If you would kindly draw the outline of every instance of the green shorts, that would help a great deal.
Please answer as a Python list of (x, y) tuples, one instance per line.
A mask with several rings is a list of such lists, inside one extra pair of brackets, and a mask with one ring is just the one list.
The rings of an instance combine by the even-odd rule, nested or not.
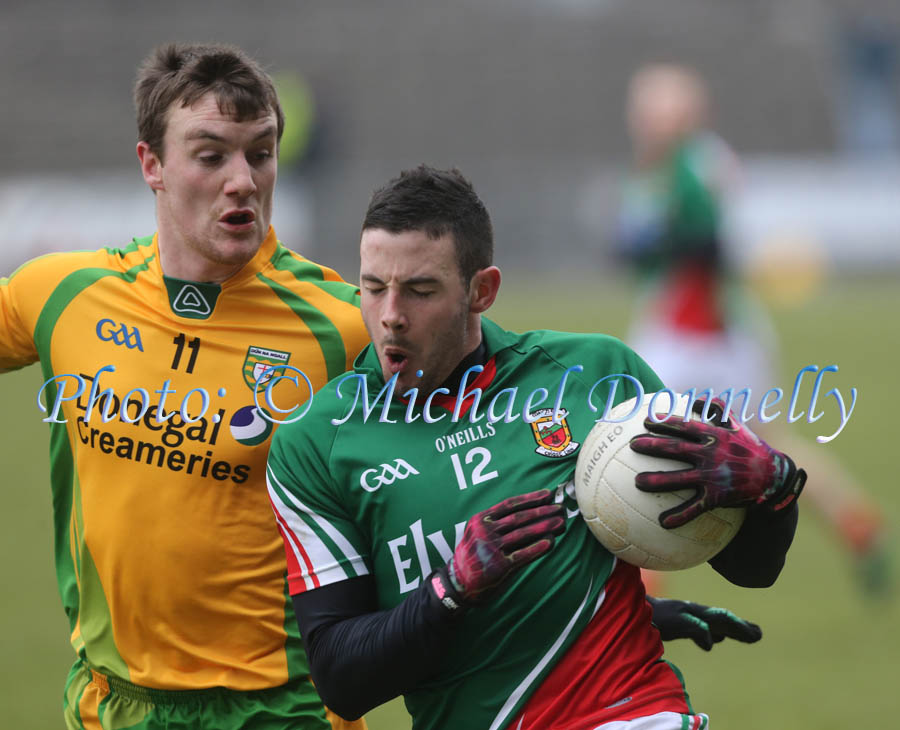
[(64, 695), (64, 714), (67, 730), (234, 730), (338, 730), (366, 730), (364, 720), (348, 723), (326, 711), (309, 678), (305, 677), (275, 688), (244, 692), (218, 688), (178, 691), (157, 690), (137, 686), (116, 677), (108, 677), (90, 669), (79, 659), (70, 671)]

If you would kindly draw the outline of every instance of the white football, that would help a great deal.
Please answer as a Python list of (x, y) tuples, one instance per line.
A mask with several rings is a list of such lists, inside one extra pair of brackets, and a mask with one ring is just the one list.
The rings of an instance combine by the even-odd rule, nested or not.
[[(665, 530), (659, 523), (659, 514), (693, 496), (693, 489), (662, 493), (642, 492), (635, 487), (635, 475), (641, 472), (683, 469), (690, 466), (684, 462), (647, 456), (633, 451), (628, 445), (632, 437), (645, 432), (644, 423), (653, 394), (648, 394), (631, 417), (620, 423), (612, 422), (625, 417), (635, 408), (637, 399), (633, 398), (614, 407), (605, 419), (596, 423), (584, 441), (577, 459), (575, 474), (575, 493), (582, 516), (597, 539), (618, 558), (643, 568), (665, 571), (681, 570), (704, 563), (724, 548), (737, 532), (745, 517), (745, 508), (718, 508), (703, 514), (681, 527)], [(670, 410), (671, 398), (663, 390), (655, 400), (654, 409), (660, 419)], [(688, 396), (680, 395), (670, 418), (683, 418), (688, 404)], [(693, 413), (692, 418), (699, 420), (700, 416)]]

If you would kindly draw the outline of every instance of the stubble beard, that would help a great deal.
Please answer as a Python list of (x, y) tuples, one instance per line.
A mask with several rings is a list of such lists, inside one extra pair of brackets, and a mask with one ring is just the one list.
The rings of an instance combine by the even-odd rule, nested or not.
[(442, 327), (442, 334), (434, 343), (434, 349), (423, 367), (423, 377), (415, 385), (419, 390), (420, 394), (426, 396), (442, 385), (447, 378), (468, 353), (465, 345), (468, 335), (468, 307), (461, 307), (454, 319), (446, 322)]

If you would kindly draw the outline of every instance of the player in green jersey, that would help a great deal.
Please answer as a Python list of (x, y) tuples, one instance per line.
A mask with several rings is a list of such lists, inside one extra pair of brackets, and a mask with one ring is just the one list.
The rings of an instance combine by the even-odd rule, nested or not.
[[(660, 730), (705, 727), (706, 718), (691, 709), (677, 670), (661, 659), (662, 649), (637, 568), (617, 561), (591, 536), (576, 507), (572, 478), (579, 445), (606, 407), (663, 384), (635, 353), (613, 337), (543, 331), (515, 335), (482, 317), (499, 290), (500, 272), (493, 264), (490, 217), (469, 183), (457, 172), (422, 167), (395, 178), (374, 194), (364, 222), (361, 245), (362, 312), (373, 343), (356, 358), (353, 371), (330, 382), (277, 432), (268, 460), (269, 492), (286, 548), (290, 589), (318, 690), (349, 718), (402, 693), (417, 730), (466, 727), (544, 730), (550, 727), (599, 728), (624, 722)], [(806, 475), (787, 457), (760, 442), (742, 427), (717, 421), (661, 425), (633, 446), (643, 452), (682, 458), (695, 465), (691, 471), (641, 475), (642, 489), (684, 489), (685, 479), (700, 474), (695, 497), (667, 518), (675, 525), (712, 506), (748, 506), (748, 518), (732, 543), (709, 563), (731, 581), (748, 586), (769, 586), (781, 571), (797, 520), (796, 500)]]

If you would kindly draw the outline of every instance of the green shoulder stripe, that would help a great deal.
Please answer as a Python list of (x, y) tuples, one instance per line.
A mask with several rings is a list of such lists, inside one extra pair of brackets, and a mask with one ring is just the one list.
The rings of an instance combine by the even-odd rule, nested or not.
[(155, 254), (152, 254), (141, 263), (124, 272), (98, 267), (93, 267), (77, 270), (65, 277), (57, 286), (48, 299), (42, 310), (35, 326), (34, 341), (42, 363), (49, 363), (43, 367), (46, 374), (49, 367), (50, 353), (50, 342), (57, 320), (75, 297), (79, 295), (82, 291), (102, 278), (109, 276), (117, 277), (128, 283), (133, 283), (139, 273), (147, 269)]
[(109, 254), (123, 256), (137, 251), (142, 246), (152, 245), (153, 235), (143, 237), (135, 237), (130, 244), (124, 247), (105, 247), (105, 249)]
[(273, 292), (304, 322), (314, 335), (320, 347), (326, 363), (328, 381), (345, 371), (346, 351), (341, 333), (329, 318), (320, 310), (286, 287), (258, 272), (257, 277), (274, 291)]
[[(69, 545), (69, 528), (72, 517), (73, 491), (76, 479), (73, 460), (65, 423), (50, 423), (50, 438), (51, 485), (54, 517), (54, 532), (55, 560), (59, 590), (72, 630), (78, 621), (78, 589), (74, 561)], [(53, 332), (59, 318), (71, 302), (85, 289), (105, 276), (115, 276), (129, 283), (133, 282), (140, 272), (146, 270), (153, 255), (126, 272), (94, 267), (74, 271), (60, 282), (47, 300), (36, 323), (33, 338), (38, 351), (45, 382), (51, 381), (55, 374), (51, 358), (51, 341)], [(57, 394), (56, 382), (49, 382), (46, 391), (47, 404), (54, 403)]]
[(359, 289), (355, 285), (342, 281), (325, 281), (321, 267), (307, 260), (297, 258), (286, 248), (279, 244), (270, 261), (276, 270), (291, 273), (298, 281), (313, 284), (331, 296), (359, 307), (360, 303)]

